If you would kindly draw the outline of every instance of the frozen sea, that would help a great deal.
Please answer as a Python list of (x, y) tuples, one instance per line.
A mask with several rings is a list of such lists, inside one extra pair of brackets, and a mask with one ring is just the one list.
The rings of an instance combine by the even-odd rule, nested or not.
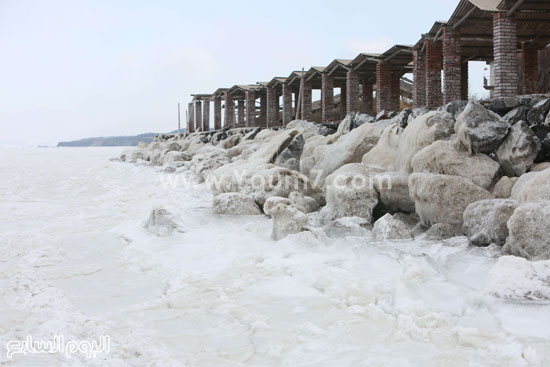
[[(192, 177), (187, 173), (166, 175), (159, 168), (109, 161), (120, 153), (121, 148), (0, 148), (0, 353), (2, 366), (328, 366), (550, 366), (550, 302), (544, 298), (550, 279), (539, 279), (529, 263), (499, 261), (497, 248), (471, 248), (462, 237), (442, 242), (416, 241), (383, 243), (355, 237), (328, 241), (309, 232), (290, 236), (277, 242), (270, 239), (271, 223), (267, 217), (222, 217), (211, 214), (211, 194), (204, 185), (191, 185)], [(62, 354), (17, 353), (7, 360), (8, 343), (32, 336), (33, 340), (49, 340), (60, 334), (67, 340), (98, 340), (102, 334), (110, 337), (110, 351), (89, 359), (78, 353), (69, 358)], [(180, 219), (184, 232), (161, 238), (144, 230), (143, 224), (154, 206), (165, 207)], [(165, 185), (168, 177), (181, 179), (178, 185)]]

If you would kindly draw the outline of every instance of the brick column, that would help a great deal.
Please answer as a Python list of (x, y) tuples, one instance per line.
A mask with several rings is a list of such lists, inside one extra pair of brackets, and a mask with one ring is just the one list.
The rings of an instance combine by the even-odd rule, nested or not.
[(237, 109), (238, 107), (237, 113), (238, 123), (239, 127), (244, 127), (245, 125), (245, 115), (246, 117), (245, 110), (245, 101), (241, 99), (237, 101)]
[(467, 61), (461, 63), (461, 99), (465, 101), (469, 101), (469, 65)]
[(523, 74), (524, 78), (522, 88), (524, 94), (533, 94), (538, 93), (539, 63), (538, 65), (539, 60), (538, 51), (537, 47), (531, 42), (523, 42), (521, 46), (522, 51), (521, 54), (521, 65), (523, 69)]
[(516, 21), (514, 16), (508, 16), (504, 13), (497, 13), (493, 15), (493, 37), (495, 68), (495, 98), (516, 96), (518, 91), (517, 40), (517, 30)]
[(321, 76), (322, 80), (321, 93), (321, 108), (322, 122), (327, 122), (335, 120), (334, 115), (334, 85), (333, 78), (326, 73), (322, 73)]
[(249, 90), (245, 92), (246, 108), (246, 127), (255, 127), (256, 112), (255, 99), (256, 101), (255, 91)]
[(194, 110), (194, 105), (193, 103), (189, 103), (188, 106), (188, 121), (187, 130), (190, 134), (191, 133), (195, 132)]
[(426, 107), (426, 64), (425, 53), (420, 50), (413, 50), (413, 76), (414, 80), (413, 89), (413, 104), (415, 108)]
[(389, 111), (392, 109), (391, 102), (391, 83), (392, 76), (391, 69), (391, 65), (387, 63), (382, 62), (378, 62), (376, 69), (377, 87), (377, 91), (376, 95), (377, 101), (377, 109), (378, 113), (384, 110)]
[(300, 108), (301, 120), (312, 121), (312, 88), (311, 83), (303, 78), (300, 79), (301, 87), (301, 99), (300, 97), (301, 104)]
[(214, 98), (214, 130), (219, 130), (222, 128), (221, 121), (222, 114), (221, 111), (221, 97), (217, 96), (215, 97)]
[(281, 93), (277, 91), (275, 91), (275, 119), (274, 117), (275, 122), (275, 126), (280, 126), (282, 125), (281, 120), (280, 105), (280, 101)]
[(340, 98), (340, 119), (344, 119), (346, 115), (347, 109), (347, 88), (345, 87), (341, 87)]
[(288, 85), (284, 84), (282, 85), (283, 97), (283, 126), (286, 126), (292, 119), (292, 92), (289, 87)]
[(462, 70), (461, 61), (461, 42), (459, 33), (445, 26), (443, 37), (443, 53), (444, 83), (444, 104), (448, 103), (452, 101), (461, 99), (461, 80), (462, 82), (461, 74)]
[(203, 103), (203, 116), (202, 131), (204, 131), (208, 132), (210, 129), (210, 101), (206, 99)]
[(262, 93), (259, 98), (260, 100), (260, 109), (259, 120), (255, 126), (262, 126), (262, 122), (265, 126), (267, 115), (267, 97), (266, 93)]
[(369, 82), (367, 78), (364, 78), (362, 82), (362, 98), (363, 102), (361, 111), (364, 113), (371, 115), (373, 114), (373, 83)]
[(443, 103), (441, 83), (442, 57), (442, 48), (441, 44), (433, 44), (432, 41), (426, 41), (426, 107), (430, 109), (436, 108), (442, 105)]
[(267, 110), (266, 123), (266, 127), (272, 127), (276, 125), (276, 106), (277, 98), (276, 91), (272, 88), (267, 87)]
[(401, 107), (400, 104), (400, 99), (401, 89), (400, 91), (401, 83), (400, 85), (401, 78), (401, 74), (400, 74), (393, 72), (391, 75), (391, 110), (394, 111), (400, 111)]
[(195, 115), (196, 129), (199, 130), (199, 128), (202, 132), (202, 123), (203, 119), (202, 118), (202, 105), (201, 101), (195, 101)]
[(346, 90), (347, 94), (346, 99), (346, 113), (355, 112), (359, 112), (359, 76), (357, 71), (352, 70), (348, 70), (346, 77)]
[(226, 93), (225, 98), (225, 113), (224, 128), (230, 128), (234, 126), (235, 120), (235, 108), (234, 101), (232, 96)]

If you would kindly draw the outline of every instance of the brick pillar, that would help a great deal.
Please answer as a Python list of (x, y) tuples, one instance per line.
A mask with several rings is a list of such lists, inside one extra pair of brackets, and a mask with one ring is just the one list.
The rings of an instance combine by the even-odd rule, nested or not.
[(443, 105), (443, 100), (441, 84), (442, 56), (442, 48), (441, 44), (433, 44), (432, 41), (426, 41), (426, 108), (433, 109)]
[(190, 134), (191, 133), (195, 132), (194, 110), (194, 105), (193, 103), (189, 103), (188, 106), (188, 121), (187, 130)]
[(277, 91), (275, 91), (275, 126), (280, 126), (282, 125), (281, 120), (280, 105), (280, 101), (281, 93)]
[(346, 115), (347, 109), (347, 92), (346, 87), (341, 87), (340, 90), (340, 119), (344, 119)]
[(518, 91), (517, 40), (517, 30), (515, 16), (508, 16), (504, 13), (497, 13), (493, 15), (493, 37), (495, 68), (495, 98), (516, 96)]
[(267, 95), (264, 93), (263, 92), (260, 96), (260, 120), (258, 126), (262, 125), (261, 124), (262, 122), (265, 126), (267, 115)]
[(414, 80), (413, 89), (413, 104), (415, 108), (426, 107), (426, 64), (425, 53), (420, 50), (413, 50), (413, 76)]
[(266, 127), (272, 127), (276, 125), (276, 111), (277, 95), (275, 89), (267, 87), (267, 110), (266, 123)]
[(197, 130), (199, 130), (199, 128), (202, 132), (202, 120), (203, 122), (202, 115), (202, 105), (201, 101), (195, 101), (195, 120), (196, 124), (195, 125)]
[(400, 87), (401, 75), (395, 72), (391, 74), (391, 110), (394, 111), (400, 111), (401, 108), (400, 103), (400, 98), (401, 92)]
[(205, 100), (204, 102), (203, 100), (203, 116), (202, 131), (207, 131), (207, 133), (210, 129), (210, 102), (209, 100)]
[(333, 78), (326, 73), (322, 73), (321, 76), (322, 80), (321, 93), (321, 108), (322, 122), (327, 122), (335, 120), (334, 115), (334, 85)]
[(300, 101), (301, 105), (300, 108), (301, 120), (312, 121), (312, 88), (311, 83), (307, 81), (303, 78), (300, 79), (301, 87), (301, 96)]
[(283, 126), (285, 126), (290, 122), (292, 121), (292, 92), (289, 87), (288, 85), (284, 84), (282, 85), (283, 101)]
[(357, 71), (352, 70), (348, 70), (346, 77), (346, 90), (347, 94), (346, 99), (346, 113), (355, 112), (359, 112), (359, 76)]
[(388, 111), (392, 109), (391, 102), (391, 83), (392, 76), (391, 69), (391, 65), (387, 63), (382, 62), (378, 62), (376, 69), (377, 87), (377, 91), (376, 95), (377, 101), (377, 111), (380, 112), (384, 110)]
[(462, 70), (461, 59), (461, 42), (459, 33), (445, 26), (443, 37), (443, 56), (444, 80), (444, 104), (448, 103), (452, 101), (461, 99), (461, 80), (462, 82), (461, 74)]
[(362, 100), (363, 100), (361, 112), (371, 115), (373, 114), (373, 83), (369, 82), (367, 78), (364, 78), (362, 82)]
[(245, 101), (241, 99), (242, 100), (238, 100), (237, 105), (238, 110), (237, 111), (238, 124), (240, 127), (244, 127), (245, 125), (245, 115), (246, 117), (245, 110)]
[(523, 82), (522, 89), (524, 94), (533, 94), (538, 93), (539, 63), (538, 65), (539, 60), (538, 51), (537, 47), (531, 42), (523, 42), (521, 46), (522, 51), (521, 54), (521, 65), (523, 69)]
[(226, 93), (225, 98), (225, 113), (224, 128), (230, 128), (234, 126), (235, 120), (235, 108), (234, 101), (232, 96)]
[(469, 99), (469, 66), (468, 61), (464, 61), (466, 62), (462, 62), (461, 69), (461, 100), (468, 101)]
[(214, 130), (219, 130), (222, 128), (221, 121), (222, 114), (221, 107), (221, 97), (217, 96), (215, 97), (214, 98)]
[(255, 127), (256, 112), (255, 99), (256, 101), (255, 91), (249, 90), (245, 92), (246, 108), (246, 127)]

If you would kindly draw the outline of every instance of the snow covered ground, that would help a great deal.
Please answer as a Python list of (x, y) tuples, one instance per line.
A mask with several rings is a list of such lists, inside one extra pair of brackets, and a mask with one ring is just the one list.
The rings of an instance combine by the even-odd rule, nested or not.
[[(385, 366), (550, 366), (550, 262), (529, 263), (513, 257), (498, 259), (497, 248), (472, 248), (461, 238), (440, 242), (417, 241), (378, 243), (362, 237), (320, 241), (310, 232), (292, 235), (279, 242), (270, 240), (271, 224), (267, 217), (221, 217), (210, 214), (211, 194), (204, 185), (171, 187), (160, 180), (167, 177), (160, 169), (108, 161), (119, 154), (121, 148), (49, 149), (0, 148), (0, 361), (8, 366)], [(50, 340), (56, 334), (68, 340), (98, 340), (101, 334), (110, 336), (110, 351), (88, 360), (80, 353), (68, 359), (61, 354), (28, 354), (6, 359), (7, 342), (25, 339), (29, 334), (36, 340)], [(160, 205), (179, 217), (186, 232), (160, 238), (142, 229), (153, 207)], [(193, 180), (186, 172), (180, 178)]]

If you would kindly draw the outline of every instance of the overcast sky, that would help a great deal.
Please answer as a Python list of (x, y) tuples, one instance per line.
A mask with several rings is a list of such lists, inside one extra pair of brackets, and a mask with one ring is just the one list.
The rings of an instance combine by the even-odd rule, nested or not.
[[(287, 76), (291, 71), (315, 65), (324, 66), (336, 58), (352, 58), (361, 52), (381, 52), (395, 44), (413, 44), (430, 29), (434, 21), (448, 19), (459, 0), (402, 0), (380, 1), (364, 0), (332, 1), (315, 0), (273, 1), (254, 0), (214, 1), (84, 1), (49, 1), (0, 0), (0, 143), (53, 145), (60, 141), (96, 136), (131, 135), (147, 132), (163, 132), (177, 129), (177, 101), (185, 108), (192, 93), (212, 93), (216, 88), (268, 80), (275, 76)], [(482, 94), (483, 65), (479, 65), (470, 74), (472, 92)]]

